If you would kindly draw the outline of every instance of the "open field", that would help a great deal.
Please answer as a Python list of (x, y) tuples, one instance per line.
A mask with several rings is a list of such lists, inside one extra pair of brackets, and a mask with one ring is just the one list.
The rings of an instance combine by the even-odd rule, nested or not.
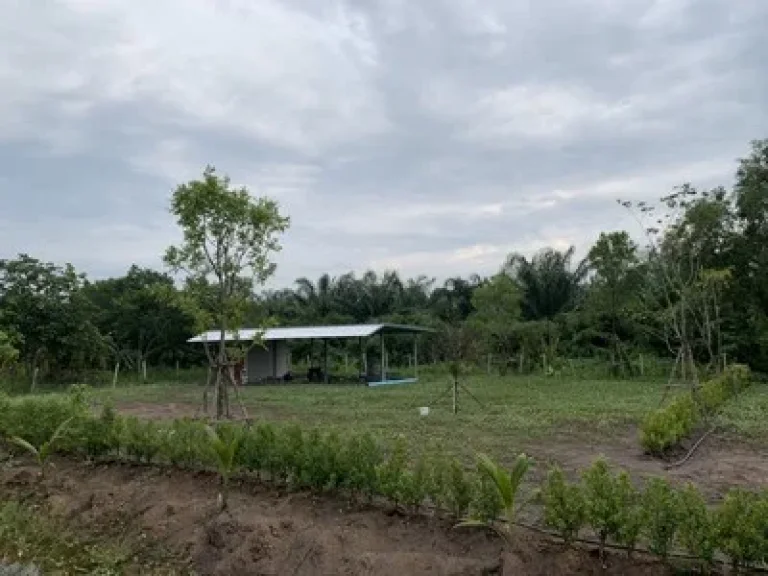
[[(294, 385), (247, 387), (242, 393), (249, 415), (256, 420), (297, 422), (303, 425), (369, 432), (386, 439), (403, 433), (415, 451), (436, 447), (460, 456), (470, 463), (474, 452), (482, 451), (507, 464), (522, 450), (530, 454), (540, 462), (557, 462), (567, 470), (584, 468), (600, 453), (639, 477), (662, 473), (682, 481), (692, 480), (714, 496), (733, 485), (757, 486), (766, 482), (768, 472), (768, 386), (759, 383), (730, 405), (719, 419), (720, 429), (708, 439), (688, 465), (666, 472), (662, 462), (643, 455), (637, 440), (637, 426), (646, 413), (660, 405), (664, 381), (569, 380), (564, 378), (475, 376), (466, 378), (465, 384), (480, 404), (460, 389), (458, 415), (452, 415), (449, 377), (430, 376), (415, 384), (371, 388), (349, 385)], [(201, 403), (201, 387), (160, 385), (96, 390), (95, 400), (112, 403), (122, 412), (155, 418), (194, 415)], [(417, 411), (419, 406), (431, 406), (430, 416), (422, 417)], [(237, 404), (233, 401), (233, 413), (240, 413)], [(539, 466), (537, 474), (543, 474), (546, 466)]]

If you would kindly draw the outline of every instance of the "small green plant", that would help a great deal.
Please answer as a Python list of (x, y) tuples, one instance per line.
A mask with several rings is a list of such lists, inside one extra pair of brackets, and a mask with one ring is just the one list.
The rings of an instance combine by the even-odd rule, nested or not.
[(650, 550), (665, 560), (667, 559), (679, 527), (681, 518), (679, 499), (677, 494), (666, 480), (661, 478), (652, 478), (646, 486), (642, 496), (642, 504), (645, 516), (644, 521), (644, 534), (648, 541)]
[(506, 523), (502, 525), (495, 521), (467, 520), (462, 522), (457, 526), (484, 526), (492, 528), (505, 538), (510, 539), (512, 535), (517, 514), (525, 503), (520, 503), (518, 497), (522, 482), (532, 463), (531, 459), (525, 454), (518, 455), (510, 472), (483, 454), (477, 455), (477, 465), (479, 474), (487, 479), (495, 488), (501, 503), (501, 509)]
[(609, 538), (617, 539), (621, 525), (621, 516), (623, 503), (618, 490), (618, 483), (607, 462), (604, 458), (598, 458), (582, 475), (582, 483), (585, 499), (586, 521), (598, 537), (600, 557), (604, 559), (605, 545)]
[(716, 512), (718, 548), (730, 558), (734, 570), (764, 560), (768, 557), (768, 500), (758, 494), (740, 489), (731, 489)]
[(640, 492), (634, 487), (627, 472), (621, 471), (616, 479), (616, 498), (620, 505), (620, 509), (618, 521), (618, 530), (615, 536), (617, 542), (621, 545), (626, 547), (630, 557), (634, 551), (644, 524), (644, 511), (642, 505)]
[(557, 531), (562, 537), (566, 544), (571, 544), (576, 537), (586, 521), (586, 504), (582, 488), (578, 484), (568, 483), (560, 467), (554, 467), (549, 472), (542, 491), (542, 497), (544, 505), (544, 519), (546, 524)]
[(45, 441), (38, 446), (35, 446), (23, 438), (15, 436), (9, 439), (12, 443), (26, 451), (36, 459), (40, 469), (40, 476), (45, 477), (46, 468), (50, 457), (53, 453), (56, 442), (64, 435), (72, 419), (70, 418), (59, 424), (59, 425), (49, 439)]
[(109, 405), (105, 405), (99, 417), (95, 418), (89, 416), (78, 418), (74, 423), (71, 437), (80, 443), (88, 458), (96, 458), (105, 456), (111, 453), (118, 454), (120, 443), (120, 432), (122, 424), (114, 409)]
[(123, 420), (121, 444), (125, 449), (127, 455), (141, 462), (147, 463), (151, 463), (160, 451), (162, 444), (162, 438), (158, 424), (151, 420), (144, 421), (134, 417), (128, 417)]
[(430, 475), (429, 466), (426, 458), (420, 457), (413, 470), (404, 474), (402, 478), (401, 490), (403, 503), (411, 507), (415, 510), (422, 506), (428, 494), (429, 490)]
[(378, 467), (378, 483), (381, 493), (396, 504), (402, 501), (404, 478), (407, 472), (407, 462), (408, 456), (406, 440), (403, 436), (398, 436), (387, 459)]
[(479, 475), (476, 480), (473, 492), (473, 498), (470, 507), (470, 517), (484, 524), (491, 524), (497, 521), (502, 514), (503, 504), (498, 490), (495, 483), (486, 475)]
[(460, 462), (454, 458), (450, 462), (446, 471), (445, 490), (443, 500), (451, 513), (457, 519), (465, 517), (468, 511), (472, 498), (472, 485), (465, 472), (464, 468)]
[(343, 486), (347, 488), (354, 494), (362, 494), (370, 499), (378, 489), (377, 467), (381, 464), (382, 457), (380, 449), (369, 433), (361, 436), (353, 435), (349, 437), (341, 455), (346, 471)]
[(217, 470), (219, 474), (221, 488), (218, 497), (219, 510), (226, 510), (228, 502), (229, 481), (236, 468), (236, 457), (243, 434), (241, 428), (237, 426), (226, 427), (222, 426), (215, 428), (211, 426), (207, 426), (207, 430), (213, 455), (215, 459)]
[(702, 568), (706, 570), (710, 568), (714, 558), (717, 536), (716, 530), (717, 526), (714, 514), (709, 510), (703, 497), (696, 487), (689, 483), (684, 489), (679, 492), (679, 507), (680, 519), (678, 531), (678, 543), (692, 555), (701, 559), (703, 563)]

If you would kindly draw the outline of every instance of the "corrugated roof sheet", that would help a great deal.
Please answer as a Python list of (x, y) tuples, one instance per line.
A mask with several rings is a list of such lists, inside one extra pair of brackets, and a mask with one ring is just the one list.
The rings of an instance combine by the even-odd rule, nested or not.
[[(357, 325), (316, 326), (302, 327), (283, 327), (260, 329), (246, 328), (228, 332), (226, 341), (247, 341), (254, 340), (259, 334), (263, 332), (262, 340), (266, 341), (281, 340), (348, 338), (368, 337), (380, 332), (389, 333), (408, 333), (427, 332), (432, 330), (423, 327), (392, 324), (361, 324)], [(219, 330), (211, 330), (198, 335), (188, 340), (188, 342), (219, 342), (220, 334)]]

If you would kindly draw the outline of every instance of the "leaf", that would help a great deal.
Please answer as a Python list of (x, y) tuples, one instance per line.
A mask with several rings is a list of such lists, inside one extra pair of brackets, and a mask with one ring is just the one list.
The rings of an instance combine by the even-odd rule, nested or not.
[(39, 458), (39, 452), (37, 448), (23, 438), (13, 436), (10, 439), (11, 442), (24, 449), (31, 454), (37, 458)]

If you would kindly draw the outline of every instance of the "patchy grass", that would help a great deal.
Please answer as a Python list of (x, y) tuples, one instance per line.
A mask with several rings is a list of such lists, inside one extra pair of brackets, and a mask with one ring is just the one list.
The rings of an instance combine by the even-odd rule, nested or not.
[(762, 382), (756, 382), (737, 398), (727, 403), (724, 409), (718, 418), (718, 424), (730, 432), (749, 440), (762, 441), (768, 441), (768, 383)]
[(33, 566), (45, 574), (97, 574), (105, 576), (124, 574), (128, 568), (139, 568), (141, 574), (167, 575), (182, 573), (177, 568), (145, 562), (139, 549), (129, 544), (127, 540), (111, 539), (83, 534), (69, 526), (60, 518), (53, 515), (43, 506), (22, 504), (14, 500), (0, 500), (0, 563)]
[[(453, 416), (450, 378), (446, 376), (428, 376), (419, 383), (372, 388), (350, 385), (289, 385), (248, 387), (243, 390), (244, 402), (252, 418), (273, 421), (296, 421), (302, 424), (368, 431), (380, 436), (405, 435), (415, 448), (437, 444), (452, 452), (468, 456), (478, 450), (502, 457), (519, 449), (527, 441), (556, 433), (565, 433), (587, 438), (603, 437), (618, 425), (636, 424), (652, 409), (658, 406), (664, 385), (662, 381), (569, 380), (565, 378), (525, 377), (469, 377), (463, 382), (479, 403), (463, 390), (459, 388), (459, 415)], [(95, 392), (97, 401), (111, 402), (118, 408), (134, 405), (181, 405), (191, 412), (200, 405), (202, 388), (187, 386), (145, 386), (129, 388), (102, 389)], [(428, 405), (431, 409), (429, 417), (421, 417), (417, 409)], [(233, 412), (239, 410), (233, 398)]]

